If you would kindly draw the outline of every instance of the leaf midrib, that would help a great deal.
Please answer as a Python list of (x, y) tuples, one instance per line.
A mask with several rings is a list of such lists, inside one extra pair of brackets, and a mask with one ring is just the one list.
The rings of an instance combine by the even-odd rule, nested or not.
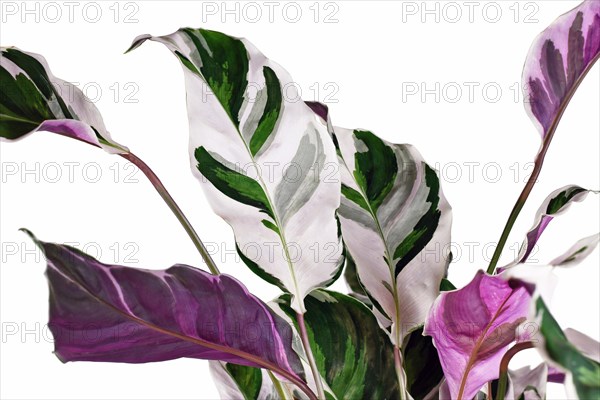
[(475, 363), (475, 358), (484, 341), (486, 336), (492, 325), (499, 316), (507, 302), (514, 293), (513, 290), (506, 298), (502, 303), (498, 309), (488, 323), (482, 333), (479, 337), (472, 350), (463, 374), (462, 377), (457, 398), (458, 400), (462, 399), (468, 376)]
[(26, 123), (31, 125), (36, 126), (40, 125), (40, 122), (36, 122), (28, 119), (11, 116), (6, 114), (1, 114), (0, 112), (0, 117), (4, 120), (6, 120), (20, 122)]
[(213, 343), (200, 338), (196, 338), (181, 334), (171, 330), (163, 328), (126, 312), (102, 298), (98, 296), (83, 283), (61, 271), (58, 267), (52, 266), (53, 269), (66, 279), (83, 290), (91, 297), (116, 313), (134, 322), (144, 326), (159, 333), (177, 338), (178, 339), (226, 353), (231, 354), (255, 363), (266, 369), (271, 370), (285, 376), (297, 384), (298, 379), (289, 372), (278, 366), (257, 356), (238, 349)]
[[(396, 318), (396, 324), (400, 321), (399, 302), (397, 287), (396, 277), (394, 272), (394, 268), (392, 264), (392, 259), (390, 255), (388, 243), (378, 218), (371, 205), (367, 195), (352, 173), (349, 173), (359, 190), (359, 192), (365, 201), (365, 203), (371, 216), (375, 222), (378, 234), (384, 245), (385, 257), (393, 284), (393, 292), (392, 294), (394, 299)], [(400, 346), (401, 343), (400, 338), (399, 331), (396, 326), (396, 345)], [(340, 157), (346, 169), (350, 172), (350, 170), (343, 156)]]
[[(292, 261), (290, 256), (286, 238), (283, 232), (284, 230), (276, 208), (262, 176), (262, 169), (258, 168), (258, 164), (253, 155), (241, 132), (239, 127), (219, 100), (219, 104), (234, 127), (255, 169), (257, 173), (258, 179), (265, 195), (269, 206), (273, 214), (274, 221), (278, 228), (277, 234), (281, 240), (289, 272), (294, 285), (295, 294), (298, 299), (298, 303), (301, 309), (303, 315), (306, 311), (303, 302), (303, 298), (300, 292)], [(197, 73), (212, 90), (213, 90), (208, 81), (199, 69)], [(248, 57), (248, 63), (250, 67), (250, 57)], [(244, 44), (244, 48), (247, 50)]]

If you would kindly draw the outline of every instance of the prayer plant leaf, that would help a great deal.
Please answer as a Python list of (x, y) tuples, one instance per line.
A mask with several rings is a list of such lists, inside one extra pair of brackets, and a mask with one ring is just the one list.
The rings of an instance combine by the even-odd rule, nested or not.
[(354, 261), (350, 255), (346, 253), (346, 263), (344, 271), (344, 277), (347, 285), (350, 290), (349, 295), (357, 299), (362, 302), (366, 305), (372, 308), (372, 304), (368, 296), (367, 296), (358, 276), (356, 269), (356, 265)]
[(268, 371), (263, 369), (217, 361), (210, 361), (210, 370), (214, 381), (217, 386), (221, 399), (266, 400), (290, 400), (296, 398), (304, 398), (298, 393), (293, 392), (293, 388), (288, 387), (289, 383), (280, 380)]
[(440, 283), (446, 275), (448, 260), (443, 253), (450, 241), (451, 209), (442, 192), (439, 179), (435, 171), (425, 163), (416, 149), (409, 145), (390, 144), (368, 131), (336, 128), (333, 133), (340, 157), (342, 184), (342, 201), (338, 211), (344, 243), (355, 264), (358, 279), (376, 310), (388, 321), (381, 321), (382, 326), (392, 324), (391, 333), (392, 342), (401, 345), (405, 336), (424, 323), (427, 313), (440, 291)]
[(424, 327), (424, 334), (431, 336), (436, 347), (452, 399), (472, 399), (483, 385), (499, 377), (499, 368), (501, 360), (511, 343), (516, 340), (516, 329), (527, 318), (531, 303), (530, 287), (517, 280), (507, 280), (503, 276), (486, 274), (482, 271), (478, 271), (475, 277), (468, 285), (461, 289), (442, 293), (432, 307)]
[(527, 233), (525, 238), (520, 248), (518, 256), (515, 261), (500, 269), (502, 270), (520, 264), (525, 263), (533, 250), (545, 229), (554, 218), (563, 214), (568, 210), (573, 203), (578, 202), (582, 202), (590, 192), (598, 193), (575, 185), (568, 185), (554, 191), (547, 197), (539, 208), (536, 214), (533, 225)]
[(600, 241), (600, 234), (596, 234), (579, 240), (562, 255), (551, 261), (549, 264), (553, 266), (570, 267), (577, 265), (594, 251)]
[(508, 377), (509, 386), (505, 398), (507, 400), (546, 400), (546, 388), (548, 376), (548, 367), (546, 363), (541, 363), (535, 368), (533, 368), (526, 366), (517, 370), (509, 370)]
[(282, 95), (282, 90), (294, 83), (288, 73), (261, 53), (248, 41), (209, 30), (184, 28), (168, 36), (152, 37), (144, 34), (133, 41), (132, 50), (148, 39), (165, 44), (177, 57), (183, 66), (186, 83), (192, 170), (202, 183), (212, 208), (232, 226), (241, 258), (258, 276), (294, 295), (292, 306), (299, 313), (304, 313), (303, 298), (314, 289), (328, 286), (340, 275), (343, 263), (342, 249), (335, 213), (340, 201), (340, 185), (336, 152), (325, 124), (301, 101)]
[(101, 148), (110, 153), (124, 154), (128, 153), (128, 149), (112, 140), (104, 125), (101, 115), (93, 103), (74, 85), (53, 76), (45, 59), (37, 54), (25, 52), (13, 47), (2, 47), (0, 61), (0, 85), (2, 89), (0, 96), (0, 137), (4, 140), (16, 140), (38, 131), (46, 131), (66, 136)]
[(600, 343), (592, 338), (583, 333), (572, 328), (568, 328), (564, 330), (565, 337), (566, 336), (570, 343), (574, 345), (582, 354), (591, 359), (599, 363), (600, 363)]
[(558, 323), (550, 313), (542, 298), (538, 297), (535, 301), (535, 308), (536, 312), (535, 319), (539, 325), (538, 333), (533, 341), (542, 355), (550, 364), (558, 367), (566, 373), (566, 386), (570, 398), (587, 399), (600, 399), (600, 363), (588, 357), (571, 342), (560, 327)]
[(544, 141), (550, 140), (563, 113), (575, 91), (587, 73), (598, 59), (600, 54), (600, 2), (596, 0), (586, 0), (572, 10), (564, 14), (558, 18), (534, 40), (526, 59), (522, 79), (526, 99), (525, 106), (527, 112), (538, 128)]
[[(388, 337), (380, 328), (370, 309), (359, 301), (347, 295), (327, 290), (317, 290), (305, 299), (306, 309), (305, 320), (312, 350), (315, 356), (317, 366), (328, 387), (338, 399), (398, 399), (398, 386), (394, 369), (393, 349)], [(290, 306), (290, 295), (282, 295), (277, 302), (281, 310), (291, 318), (296, 315)]]
[(263, 385), (263, 377), (262, 370), (258, 368), (226, 363), (218, 361), (210, 361), (210, 370), (215, 383), (222, 399), (236, 399), (251, 400), (258, 399), (259, 394)]
[(423, 336), (423, 328), (419, 328), (411, 333), (406, 339), (403, 349), (403, 367), (406, 372), (407, 382), (407, 389), (413, 399), (418, 400), (427, 398), (430, 393), (437, 390), (444, 376), (436, 348), (433, 344), (432, 338), (428, 336)]
[(292, 327), (245, 288), (239, 281), (227, 275), (213, 275), (198, 269), (178, 264), (164, 270), (150, 270), (104, 264), (72, 247), (38, 241), (30, 234), (45, 255), (47, 263), (46, 273), (50, 289), (50, 316), (49, 327), (54, 337), (55, 353), (61, 361), (91, 361), (139, 363), (169, 360), (184, 357), (225, 361), (238, 364), (268, 368), (299, 385), (304, 385), (301, 362), (292, 348)]

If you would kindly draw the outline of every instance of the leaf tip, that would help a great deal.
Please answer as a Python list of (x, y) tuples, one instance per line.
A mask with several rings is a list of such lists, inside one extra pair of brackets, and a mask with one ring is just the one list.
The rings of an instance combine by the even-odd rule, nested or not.
[(148, 34), (144, 34), (137, 36), (132, 42), (130, 46), (124, 53), (125, 54), (126, 54), (134, 50), (140, 46), (147, 40), (152, 38), (152, 36)]
[(44, 249), (43, 242), (38, 239), (31, 231), (26, 228), (20, 228), (19, 231), (22, 232), (23, 232), (30, 237), (35, 244), (43, 251)]

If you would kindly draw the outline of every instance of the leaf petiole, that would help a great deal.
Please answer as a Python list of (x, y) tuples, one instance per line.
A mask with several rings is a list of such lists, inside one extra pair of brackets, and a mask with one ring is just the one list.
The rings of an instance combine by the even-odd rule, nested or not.
[(506, 394), (508, 383), (508, 366), (510, 362), (514, 355), (523, 350), (529, 349), (535, 347), (532, 341), (528, 341), (526, 342), (518, 343), (506, 352), (501, 361), (500, 368), (500, 372), (498, 384), (498, 390), (496, 400), (504, 400)]
[(315, 358), (311, 348), (307, 330), (303, 314), (297, 313), (296, 315), (298, 327), (299, 332), (306, 356), (310, 366), (315, 383), (317, 391), (317, 395), (320, 400), (324, 400), (326, 399), (321, 376), (316, 364)]
[(211, 273), (215, 275), (220, 274), (220, 271), (193, 227), (175, 201), (169, 193), (158, 177), (146, 163), (134, 154), (130, 152), (118, 154), (122, 157), (137, 166), (146, 176), (177, 218), (186, 231), (202, 257)]

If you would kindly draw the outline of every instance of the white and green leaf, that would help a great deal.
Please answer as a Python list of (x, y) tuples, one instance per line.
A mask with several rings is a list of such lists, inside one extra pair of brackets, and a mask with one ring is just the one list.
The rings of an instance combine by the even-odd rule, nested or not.
[(78, 140), (103, 149), (109, 153), (126, 154), (130, 151), (124, 146), (113, 141), (104, 124), (102, 117), (94, 104), (76, 86), (53, 75), (44, 57), (38, 54), (23, 51), (15, 47), (1, 47), (0, 52), (0, 85), (2, 89), (0, 96), (0, 140), (19, 140), (35, 132), (44, 131), (58, 134)]
[(380, 324), (385, 327), (392, 323), (391, 334), (393, 343), (401, 345), (405, 335), (423, 324), (429, 309), (439, 293), (440, 284), (447, 271), (447, 257), (443, 253), (450, 241), (451, 209), (442, 192), (439, 179), (435, 171), (425, 163), (416, 149), (409, 145), (388, 143), (370, 132), (362, 130), (349, 130), (335, 127), (332, 133), (339, 152), (342, 181), (342, 201), (338, 213), (345, 245), (356, 266), (359, 281), (380, 316)]
[(290, 400), (296, 398), (305, 398), (300, 392), (294, 390), (293, 385), (279, 379), (270, 371), (263, 369), (217, 361), (210, 361), (210, 370), (222, 400), (223, 399), (264, 400)]
[[(554, 218), (564, 214), (568, 211), (572, 204), (585, 200), (589, 193), (599, 193), (596, 191), (585, 189), (576, 185), (567, 185), (554, 191), (547, 196), (538, 209), (532, 226), (526, 234), (525, 238), (520, 248), (518, 256), (514, 261), (500, 269), (500, 271), (525, 263), (528, 259), (546, 228)], [(583, 245), (578, 249), (571, 249), (574, 251), (580, 250), (584, 252), (590, 249), (591, 242), (584, 250), (580, 248), (585, 247), (585, 243), (579, 243), (574, 246)], [(566, 255), (566, 259), (562, 261), (559, 259), (552, 261), (550, 265), (558, 265), (570, 257)], [(572, 254), (575, 259), (583, 259), (582, 255)], [(593, 236), (582, 240), (593, 241)]]
[(508, 375), (508, 389), (504, 400), (546, 400), (546, 391), (548, 372), (548, 367), (546, 363), (542, 363), (532, 369), (529, 365), (516, 370), (509, 370)]
[[(339, 399), (387, 399), (392, 400), (398, 398), (398, 383), (395, 376), (393, 350), (387, 335), (379, 328), (378, 323), (371, 311), (359, 301), (347, 295), (327, 290), (316, 290), (306, 298), (306, 309), (305, 320), (311, 346), (314, 352), (319, 373), (323, 378), (328, 396)], [(295, 312), (290, 307), (290, 295), (282, 295), (276, 302), (280, 310), (292, 320)]]
[(586, 237), (579, 240), (566, 251), (565, 253), (551, 261), (549, 264), (553, 266), (570, 267), (577, 265), (593, 252), (600, 242), (600, 233)]
[(292, 306), (297, 312), (304, 313), (303, 299), (313, 289), (327, 286), (340, 276), (343, 259), (335, 214), (340, 202), (340, 184), (336, 152), (325, 124), (303, 102), (290, 100), (282, 95), (282, 90), (294, 82), (288, 73), (261, 53), (248, 41), (212, 31), (184, 28), (170, 35), (157, 37), (141, 36), (134, 41), (132, 49), (149, 39), (165, 44), (178, 58), (183, 66), (186, 84), (192, 170), (202, 183), (212, 208), (232, 226), (240, 255), (247, 265), (261, 277), (294, 295)]
[(600, 398), (600, 363), (586, 355), (573, 343), (569, 339), (558, 323), (550, 313), (541, 296), (535, 303), (535, 318), (539, 324), (539, 333), (533, 341), (539, 351), (550, 365), (556, 366), (566, 373), (566, 386), (569, 398), (582, 399), (593, 399)]

